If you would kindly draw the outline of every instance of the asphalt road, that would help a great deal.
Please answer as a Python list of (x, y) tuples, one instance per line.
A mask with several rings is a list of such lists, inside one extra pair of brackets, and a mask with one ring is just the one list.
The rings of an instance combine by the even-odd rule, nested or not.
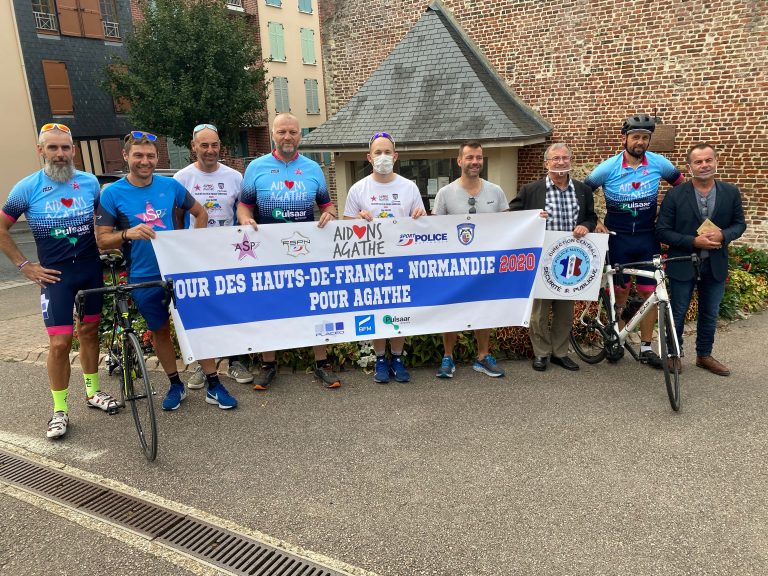
[[(227, 382), (242, 404), (230, 413), (204, 403), (202, 391), (192, 391), (178, 412), (159, 414), (160, 444), (158, 461), (148, 465), (140, 454), (129, 413), (111, 417), (84, 408), (78, 384), (72, 387), (72, 429), (66, 441), (50, 442), (43, 435), (51, 404), (43, 367), (17, 363), (0, 363), (0, 446), (18, 446), (80, 470), (97, 474), (382, 575), (543, 575), (764, 575), (768, 564), (768, 398), (763, 345), (768, 339), (768, 314), (732, 324), (719, 332), (715, 352), (735, 373), (729, 378), (720, 378), (684, 362), (682, 412), (674, 414), (668, 406), (661, 373), (626, 359), (616, 365), (584, 366), (576, 375), (552, 366), (546, 373), (533, 372), (528, 362), (502, 362), (509, 376), (493, 380), (461, 366), (452, 381), (436, 380), (433, 369), (415, 370), (412, 384), (374, 385), (371, 377), (358, 372), (345, 374), (343, 389), (325, 390), (304, 374), (281, 373), (272, 390), (260, 394), (243, 385)], [(44, 509), (10, 503), (12, 519), (0, 521), (0, 562), (1, 574), (56, 573), (57, 558), (28, 543), (38, 529), (51, 524)], [(118, 569), (123, 574), (146, 574), (139, 564)], [(62, 546), (82, 547), (79, 529)], [(167, 384), (159, 373), (152, 377), (162, 396)], [(158, 573), (174, 574), (173, 567), (158, 559)], [(77, 560), (66, 554), (62, 559), (73, 571)]]

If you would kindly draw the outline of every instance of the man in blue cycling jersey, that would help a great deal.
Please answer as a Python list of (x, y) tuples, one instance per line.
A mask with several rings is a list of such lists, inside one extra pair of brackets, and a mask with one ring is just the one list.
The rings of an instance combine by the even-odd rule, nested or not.
[[(655, 237), (654, 228), (657, 212), (658, 187), (662, 178), (674, 186), (684, 182), (684, 176), (664, 156), (648, 151), (656, 120), (645, 114), (634, 114), (624, 122), (621, 131), (622, 152), (602, 162), (590, 173), (584, 182), (594, 190), (603, 187), (607, 210), (604, 223), (598, 223), (595, 232), (614, 233), (609, 239), (609, 258), (611, 264), (647, 261), (660, 252), (660, 246)], [(652, 334), (655, 321), (655, 314), (647, 314), (640, 323), (641, 346), (640, 361), (656, 368), (662, 368), (660, 357), (651, 349)], [(637, 277), (637, 293), (646, 300), (655, 289), (655, 281), (651, 278)], [(621, 307), (626, 306), (630, 287), (617, 284), (616, 289), (616, 302)]]
[[(331, 201), (322, 170), (318, 164), (297, 152), (302, 135), (297, 117), (287, 113), (277, 114), (273, 123), (272, 136), (275, 146), (271, 154), (265, 155), (251, 162), (245, 171), (241, 201), (237, 209), (238, 222), (242, 225), (250, 224), (256, 230), (257, 224), (309, 222), (314, 220), (314, 204), (321, 210), (318, 224), (321, 229), (330, 221), (337, 218), (336, 209)], [(326, 346), (314, 346), (316, 365), (314, 375), (327, 388), (337, 388), (341, 386), (341, 381), (328, 364)], [(277, 369), (274, 351), (262, 353), (262, 368), (255, 377), (254, 390), (266, 390), (276, 375)]]
[[(98, 202), (99, 186), (95, 176), (75, 169), (74, 162), (75, 149), (70, 129), (65, 124), (49, 123), (40, 128), (37, 150), (44, 163), (44, 168), (25, 178), (14, 186), (0, 216), (0, 248), (25, 277), (39, 286), (42, 314), (50, 342), (47, 364), (54, 413), (47, 426), (47, 438), (61, 438), (66, 434), (69, 421), (68, 410), (68, 390), (70, 375), (69, 355), (73, 338), (73, 312), (75, 296), (80, 289), (98, 288), (103, 285), (102, 267), (94, 235), (94, 210)], [(79, 357), (85, 380), (87, 405), (109, 412), (116, 408), (115, 399), (100, 390), (98, 375), (98, 328), (102, 304), (102, 297), (92, 297), (86, 302), (82, 321), (75, 319), (80, 346)], [(22, 253), (8, 232), (22, 214), (25, 214), (34, 237), (40, 262), (30, 262)]]
[[(174, 229), (174, 209), (188, 210), (195, 220), (195, 227), (203, 228), (207, 226), (208, 215), (202, 205), (176, 180), (154, 174), (158, 159), (155, 134), (135, 130), (126, 136), (122, 155), (130, 169), (127, 176), (107, 187), (102, 194), (97, 213), (96, 238), (101, 249), (121, 248), (128, 264), (130, 284), (162, 279), (151, 241), (157, 233)], [(159, 287), (132, 290), (132, 298), (152, 334), (154, 350), (171, 384), (162, 405), (164, 410), (177, 410), (186, 396), (186, 390), (177, 372), (176, 355), (171, 336), (169, 311), (164, 289)], [(227, 409), (237, 407), (237, 402), (225, 389), (214, 370), (207, 378), (206, 402)]]

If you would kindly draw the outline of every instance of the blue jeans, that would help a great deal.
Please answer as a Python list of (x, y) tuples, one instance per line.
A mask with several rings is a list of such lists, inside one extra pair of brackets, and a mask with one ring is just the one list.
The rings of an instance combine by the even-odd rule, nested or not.
[(684, 321), (690, 302), (695, 287), (698, 292), (698, 309), (696, 347), (696, 356), (710, 356), (713, 347), (720, 304), (725, 291), (725, 282), (716, 280), (712, 277), (709, 259), (705, 259), (701, 262), (700, 273), (701, 279), (697, 281), (695, 277), (687, 281), (669, 279), (670, 295), (672, 313), (679, 343), (682, 350)]

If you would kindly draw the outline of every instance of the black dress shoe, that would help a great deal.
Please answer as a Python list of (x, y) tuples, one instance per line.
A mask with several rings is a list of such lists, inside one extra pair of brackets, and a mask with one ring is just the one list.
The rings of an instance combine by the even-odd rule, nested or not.
[(545, 371), (547, 367), (548, 361), (549, 360), (547, 356), (539, 357), (539, 356), (534, 357), (532, 365), (534, 370), (539, 371)]
[(562, 357), (551, 356), (550, 361), (554, 364), (558, 365), (568, 370), (573, 371), (577, 371), (580, 369), (579, 365), (566, 356)]

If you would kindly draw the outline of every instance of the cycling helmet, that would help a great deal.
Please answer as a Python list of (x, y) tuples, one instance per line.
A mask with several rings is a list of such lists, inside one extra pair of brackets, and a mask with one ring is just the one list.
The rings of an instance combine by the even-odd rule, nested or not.
[(636, 114), (631, 116), (624, 121), (621, 131), (622, 134), (625, 135), (632, 131), (639, 130), (647, 131), (653, 133), (655, 129), (655, 120), (647, 114)]

